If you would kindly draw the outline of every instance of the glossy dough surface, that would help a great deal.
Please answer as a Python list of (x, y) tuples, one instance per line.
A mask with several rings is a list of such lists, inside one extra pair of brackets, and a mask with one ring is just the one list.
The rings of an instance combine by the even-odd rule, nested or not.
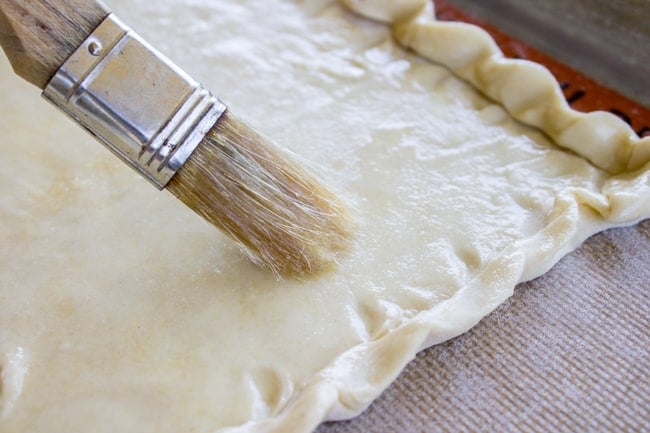
[[(428, 1), (348, 1), (356, 15), (335, 1), (188, 1), (132, 2), (113, 0), (109, 6), (161, 50), (222, 97), (234, 111), (306, 160), (353, 207), (357, 225), (356, 241), (335, 272), (305, 281), (279, 281), (249, 264), (227, 240), (169, 195), (155, 190), (38, 97), (37, 91), (18, 81), (3, 58), (0, 68), (1, 116), (0, 217), (0, 432), (180, 432), (308, 432), (324, 419), (342, 419), (360, 412), (384, 389), (418, 350), (465, 332), (509, 296), (517, 283), (541, 274), (591, 234), (606, 227), (628, 224), (650, 216), (650, 143), (637, 138), (622, 122), (607, 114), (580, 115), (567, 108), (547, 71), (535, 65), (504, 60), (488, 36), (471, 26), (435, 22)], [(427, 59), (446, 65), (501, 105), (484, 98), (476, 89)], [(544, 133), (513, 120), (504, 106), (519, 120), (542, 129)], [(426, 58), (403, 51), (398, 41)]]

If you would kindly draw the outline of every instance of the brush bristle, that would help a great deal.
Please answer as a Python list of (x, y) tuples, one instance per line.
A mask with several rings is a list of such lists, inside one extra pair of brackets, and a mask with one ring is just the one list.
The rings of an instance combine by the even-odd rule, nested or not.
[(301, 276), (322, 271), (330, 267), (339, 252), (347, 246), (350, 235), (344, 206), (329, 192), (285, 153), (227, 111), (206, 136), (184, 165), (166, 187), (189, 207), (237, 241), (255, 262), (269, 269), (277, 275)]

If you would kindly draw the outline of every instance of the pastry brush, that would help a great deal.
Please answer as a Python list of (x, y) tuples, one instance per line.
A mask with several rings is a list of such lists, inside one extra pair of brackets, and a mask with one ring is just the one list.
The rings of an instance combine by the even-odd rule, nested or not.
[(253, 260), (279, 274), (298, 276), (320, 271), (332, 264), (349, 237), (344, 208), (340, 201), (285, 152), (261, 136), (230, 112), (223, 103), (152, 47), (99, 2), (86, 0), (0, 0), (0, 42), (16, 74), (42, 89), (44, 97), (79, 123), (117, 155), (160, 189), (167, 189), (193, 210), (237, 241)]

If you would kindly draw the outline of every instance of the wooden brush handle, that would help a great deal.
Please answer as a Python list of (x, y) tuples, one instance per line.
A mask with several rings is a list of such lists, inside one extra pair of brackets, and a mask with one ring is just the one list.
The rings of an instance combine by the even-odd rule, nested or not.
[(98, 1), (90, 0), (0, 0), (0, 44), (17, 74), (38, 87), (43, 89), (60, 66), (81, 44), (86, 38), (102, 21), (108, 14), (106, 7)]

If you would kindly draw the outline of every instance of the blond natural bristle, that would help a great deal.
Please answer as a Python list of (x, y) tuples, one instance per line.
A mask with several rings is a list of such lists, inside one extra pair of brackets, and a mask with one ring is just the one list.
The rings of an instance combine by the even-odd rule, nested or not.
[(300, 276), (325, 270), (333, 263), (337, 255), (346, 245), (350, 236), (345, 210), (338, 200), (286, 154), (227, 111), (208, 134), (168, 185), (168, 189), (188, 206), (237, 241), (254, 261), (280, 275)]

